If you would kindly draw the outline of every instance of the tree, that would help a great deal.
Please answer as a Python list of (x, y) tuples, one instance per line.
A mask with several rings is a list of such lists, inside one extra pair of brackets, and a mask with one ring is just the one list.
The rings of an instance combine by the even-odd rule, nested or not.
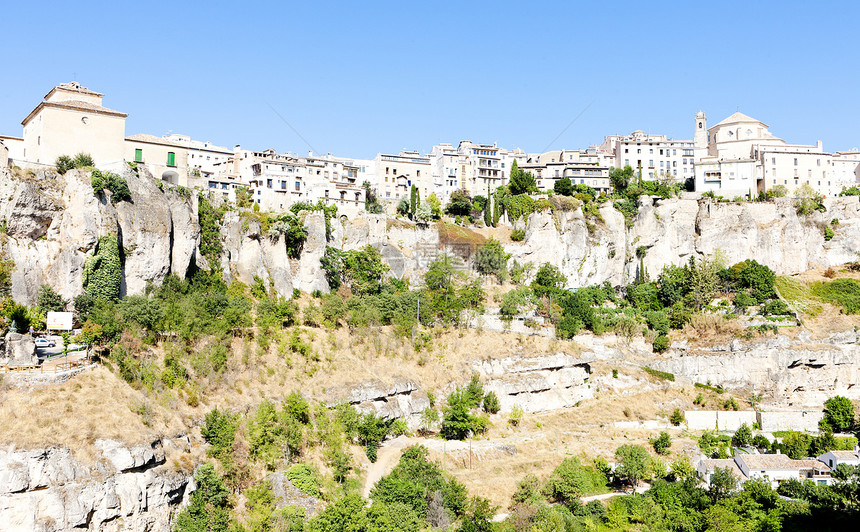
[(419, 192), (418, 188), (413, 184), (410, 190), (410, 204), (409, 215), (414, 216), (420, 203)]
[(321, 514), (309, 522), (311, 532), (364, 532), (368, 524), (367, 511), (365, 507), (366, 502), (358, 493), (351, 493), (327, 506)]
[(495, 513), (498, 508), (491, 505), (489, 500), (482, 497), (475, 497), (470, 500), (467, 512), (460, 527), (458, 528), (458, 532), (493, 532), (495, 528), (492, 522)]
[(668, 433), (662, 430), (658, 437), (653, 438), (649, 440), (655, 451), (656, 452), (661, 455), (665, 455), (669, 454), (669, 448), (671, 445), (671, 439)]
[(478, 272), (483, 275), (495, 275), (501, 282), (503, 274), (507, 274), (507, 262), (511, 255), (506, 252), (500, 242), (491, 237), (477, 250), (474, 260), (475, 267)]
[(37, 300), (37, 304), (40, 309), (45, 312), (53, 311), (54, 312), (63, 312), (68, 302), (65, 300), (57, 293), (53, 289), (50, 285), (44, 284), (41, 285)]
[(622, 193), (627, 189), (633, 176), (633, 168), (629, 165), (625, 165), (624, 169), (614, 168), (610, 169), (610, 182), (615, 190)]
[(410, 201), (406, 196), (402, 196), (399, 200), (396, 209), (397, 214), (405, 216), (409, 215), (410, 211)]
[(195, 481), (198, 487), (191, 495), (191, 502), (177, 517), (174, 527), (174, 532), (227, 532), (229, 525), (229, 493), (223, 482), (211, 464), (207, 463), (200, 466), (195, 475)]
[(678, 426), (686, 420), (683, 413), (680, 409), (676, 408), (671, 415), (669, 419), (670, 423), (674, 426)]
[(648, 451), (644, 447), (628, 444), (619, 447), (615, 453), (618, 464), (615, 470), (616, 475), (623, 479), (629, 480), (635, 489), (638, 485), (639, 480), (645, 477), (648, 471), (649, 461)]
[(563, 177), (555, 182), (553, 189), (556, 194), (567, 196), (573, 196), (575, 192), (572, 184), (569, 178)]
[(431, 208), (426, 201), (425, 203), (420, 203), (415, 212), (414, 217), (417, 221), (422, 222), (428, 222), (433, 216)]
[(689, 266), (690, 272), (690, 290), (697, 310), (710, 303), (714, 296), (719, 291), (719, 279), (718, 272), (723, 268), (719, 257), (712, 257), (707, 259), (703, 259), (697, 262), (691, 257)]
[(713, 502), (717, 502), (727, 497), (737, 489), (738, 482), (730, 468), (721, 468), (717, 467), (711, 476), (709, 484), (708, 494), (711, 498)]
[(835, 396), (825, 401), (825, 407), (824, 416), (819, 425), (825, 429), (829, 428), (833, 432), (846, 432), (852, 429), (854, 425), (854, 410), (853, 405), (850, 400), (842, 396)]
[(749, 426), (744, 422), (735, 432), (732, 438), (732, 445), (736, 447), (747, 447), (751, 445), (753, 440), (752, 431)]
[(471, 197), (467, 191), (460, 189), (453, 191), (450, 197), (449, 202), (445, 209), (448, 214), (454, 216), (458, 215), (463, 216), (468, 216), (471, 212), (473, 203)]
[(562, 289), (567, 282), (566, 278), (557, 267), (548, 263), (544, 263), (539, 269), (531, 286), (532, 289), (537, 297), (541, 297), (555, 293)]
[(441, 203), (435, 193), (431, 193), (427, 200), (427, 204), (429, 204), (431, 211), (433, 217), (438, 219), (441, 215)]
[(518, 168), (516, 160), (514, 160), (511, 166), (509, 183), (508, 187), (512, 195), (516, 195), (525, 193), (536, 192), (537, 190), (536, 181), (533, 175), (529, 172), (524, 172)]

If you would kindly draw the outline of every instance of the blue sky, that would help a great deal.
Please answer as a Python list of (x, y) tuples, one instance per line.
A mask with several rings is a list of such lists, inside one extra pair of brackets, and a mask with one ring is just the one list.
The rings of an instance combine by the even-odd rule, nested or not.
[[(796, 144), (822, 140), (827, 151), (860, 147), (860, 42), (857, 37), (860, 8), (856, 2), (677, 2), (432, 2), (264, 2), (260, 3), (182, 2), (7, 2), (1, 10), (4, 21), (0, 94), (0, 134), (21, 135), (21, 121), (53, 85), (74, 79), (105, 95), (104, 106), (129, 113), (126, 134), (176, 132), (223, 145), (304, 153), (309, 149), (362, 159), (405, 148), (428, 151), (433, 144), (467, 139), (535, 152), (546, 149), (577, 148), (601, 142), (605, 135), (640, 130), (691, 139), (694, 112), (703, 109), (711, 125), (738, 110), (770, 124), (772, 133)], [(274, 107), (302, 136), (298, 136), (270, 108)]]

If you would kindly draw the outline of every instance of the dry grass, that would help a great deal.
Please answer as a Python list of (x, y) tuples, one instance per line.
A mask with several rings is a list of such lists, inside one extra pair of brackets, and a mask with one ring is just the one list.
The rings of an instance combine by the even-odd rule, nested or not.
[(7, 389), (0, 392), (0, 441), (22, 448), (60, 446), (72, 448), (80, 460), (91, 460), (94, 452), (93, 443), (100, 438), (112, 438), (132, 444), (152, 441), (156, 436), (184, 431), (189, 420), (184, 420), (171, 409), (171, 401), (167, 400), (160, 403), (133, 389), (117, 378), (105, 368), (101, 367), (78, 375), (62, 385), (38, 387), (30, 390)]
[(714, 314), (706, 314), (695, 314), (691, 317), (691, 321), (680, 331), (672, 336), (686, 339), (693, 345), (698, 346), (729, 341), (739, 335), (745, 328), (735, 320), (727, 320), (722, 315)]

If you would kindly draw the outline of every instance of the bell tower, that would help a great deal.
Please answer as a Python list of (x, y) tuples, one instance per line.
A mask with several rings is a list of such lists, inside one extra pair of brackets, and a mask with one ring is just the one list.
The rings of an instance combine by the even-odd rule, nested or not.
[(707, 128), (707, 119), (705, 114), (702, 110), (696, 113), (694, 120), (694, 156), (697, 161), (701, 158), (707, 155), (709, 138)]

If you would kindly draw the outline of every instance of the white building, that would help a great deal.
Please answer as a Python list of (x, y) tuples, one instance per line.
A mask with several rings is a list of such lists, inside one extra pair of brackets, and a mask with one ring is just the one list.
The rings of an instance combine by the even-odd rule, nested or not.
[(850, 451), (836, 451), (838, 450), (829, 451), (819, 456), (817, 459), (822, 462), (828, 465), (831, 469), (835, 469), (839, 464), (846, 464), (852, 466), (860, 466), (860, 453), (857, 449)]
[(830, 196), (838, 194), (842, 189), (857, 185), (860, 180), (860, 152), (825, 152), (820, 141), (813, 145), (793, 145), (773, 135), (766, 124), (741, 113), (737, 112), (707, 130), (707, 154), (698, 161), (696, 168), (696, 192), (709, 192), (729, 198), (751, 194), (755, 195), (779, 185), (785, 186), (792, 193), (806, 183), (823, 195)]
[(102, 104), (103, 94), (92, 91), (76, 82), (69, 82), (54, 87), (23, 121), (23, 142), (20, 158), (15, 157), (20, 166), (53, 166), (60, 155), (72, 156), (82, 152), (91, 155), (97, 167), (105, 169), (121, 168), (124, 161), (124, 147), (126, 113), (106, 108)]
[(828, 485), (832, 483), (831, 468), (825, 463), (818, 459), (810, 459), (794, 460), (783, 454), (747, 454), (737, 451), (733, 459), (701, 459), (697, 465), (697, 472), (706, 484), (710, 483), (711, 477), (717, 468), (728, 468), (737, 479), (742, 482), (753, 479), (767, 479), (775, 490), (781, 483), (791, 479), (800, 481), (811, 480), (818, 484)]
[(596, 149), (602, 152), (614, 155), (614, 168), (622, 168), (629, 165), (637, 172), (641, 171), (642, 179), (651, 180), (661, 178), (670, 178), (681, 183), (694, 176), (695, 150), (694, 140), (677, 140), (669, 138), (665, 135), (646, 134), (644, 131), (638, 130), (626, 136), (612, 135), (605, 137), (604, 142)]
[(552, 190), (559, 179), (568, 178), (574, 184), (582, 184), (592, 187), (598, 192), (609, 192), (610, 187), (609, 172), (610, 167), (605, 165), (611, 158), (593, 148), (585, 150), (557, 150), (539, 154), (530, 154), (525, 163), (518, 165), (522, 171), (530, 172), (534, 175), (538, 189), (544, 191)]

